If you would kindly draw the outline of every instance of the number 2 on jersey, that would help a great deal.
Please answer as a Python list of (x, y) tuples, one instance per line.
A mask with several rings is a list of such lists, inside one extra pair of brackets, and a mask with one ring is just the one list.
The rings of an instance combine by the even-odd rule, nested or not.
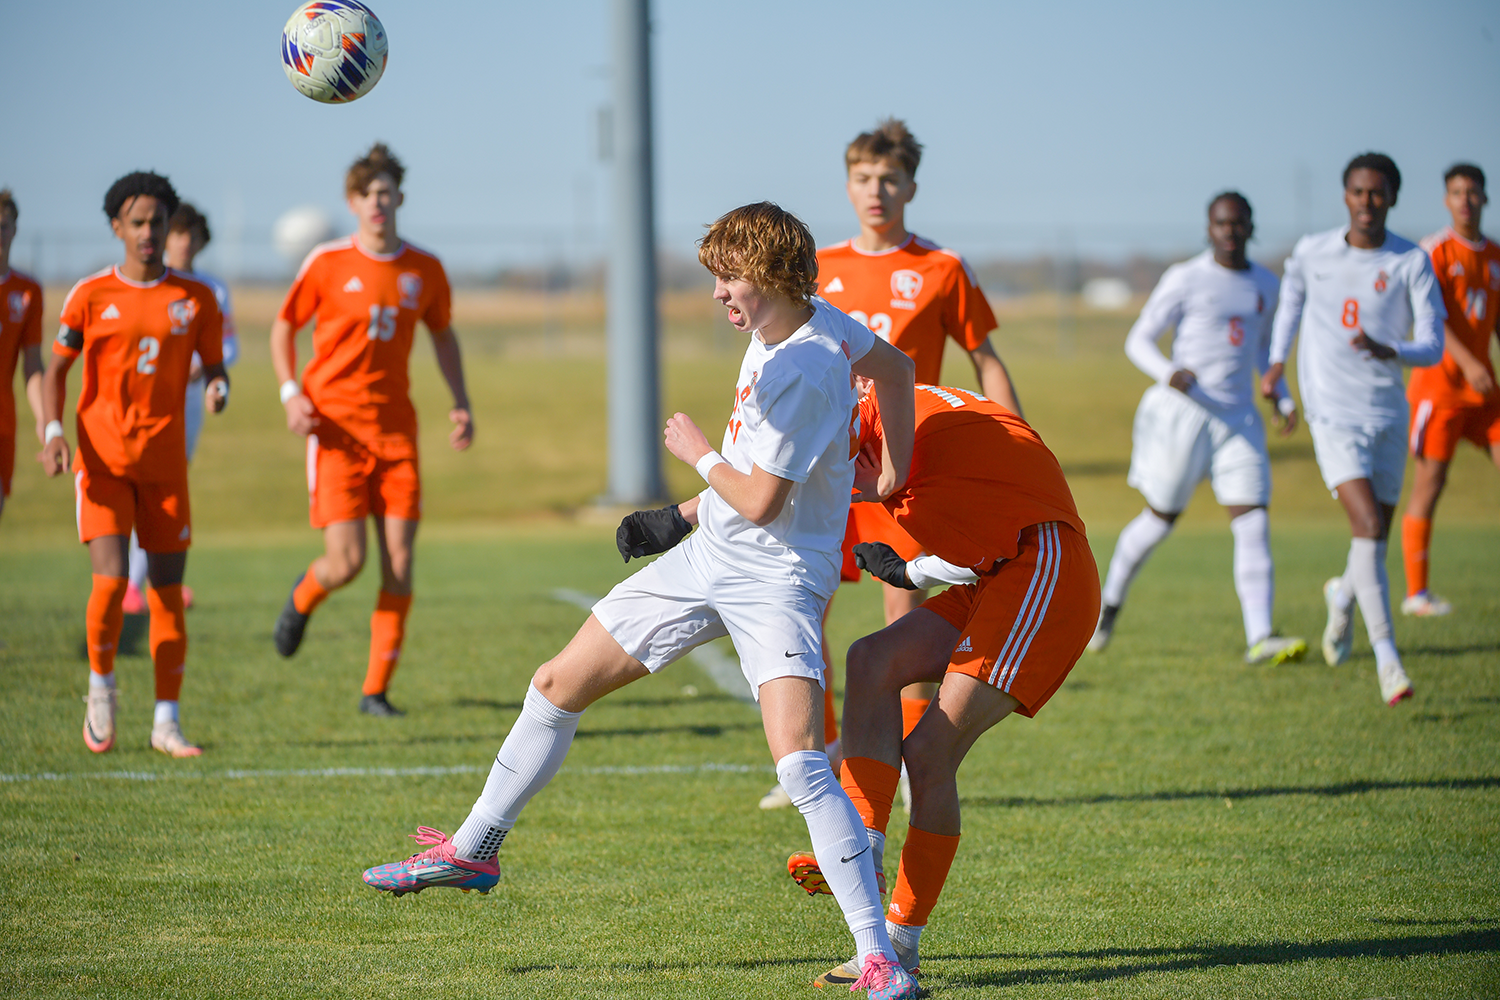
[(398, 307), (385, 307), (378, 305), (370, 305), (370, 315), (367, 332), (369, 340), (391, 341), (395, 335)]
[(140, 338), (138, 349), (142, 352), (137, 362), (137, 369), (139, 373), (150, 375), (155, 373), (157, 367), (154, 363), (160, 352), (160, 342), (158, 338), (150, 336)]
[(1344, 301), (1341, 319), (1342, 325), (1349, 329), (1357, 329), (1359, 325), (1359, 303), (1357, 299), (1350, 298)]

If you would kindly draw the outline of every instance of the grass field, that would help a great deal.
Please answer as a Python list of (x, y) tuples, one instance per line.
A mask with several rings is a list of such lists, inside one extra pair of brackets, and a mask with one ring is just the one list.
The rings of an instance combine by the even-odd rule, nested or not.
[[(120, 662), (121, 739), (111, 755), (89, 755), (80, 738), (87, 559), (71, 539), (71, 495), (24, 462), (0, 529), (0, 982), (15, 997), (810, 997), (810, 980), (849, 949), (832, 901), (806, 898), (784, 875), (784, 856), (807, 843), (801, 818), (754, 805), (773, 779), (756, 710), (723, 694), (689, 661), (605, 699), (587, 713), (562, 775), (533, 802), (502, 852), (502, 881), (489, 897), (435, 891), (395, 901), (362, 885), (362, 868), (402, 856), (417, 823), (453, 831), (475, 797), (536, 665), (563, 645), (584, 615), (552, 591), (603, 592), (623, 576), (608, 516), (591, 511), (603, 484), (603, 369), (586, 318), (465, 329), (480, 437), (469, 455), (442, 449), (443, 396), (425, 348), (414, 362), (428, 495), (409, 638), (391, 698), (411, 714), (390, 722), (355, 713), (376, 579), (369, 573), (319, 611), (300, 656), (284, 662), (271, 651), (270, 627), (291, 580), (319, 546), (304, 522), (300, 443), (281, 429), (273, 379), (252, 315), (231, 409), (208, 426), (193, 473), (196, 542), (184, 729), (207, 748), (199, 760), (176, 762), (149, 751), (150, 671), (141, 621), (129, 621)], [(1038, 720), (1009, 720), (979, 743), (960, 775), (966, 839), (924, 945), (925, 984), (935, 995), (1019, 997), (1494, 998), (1500, 983), (1500, 476), (1470, 452), (1457, 463), (1433, 544), (1435, 584), (1460, 610), (1447, 620), (1395, 622), (1417, 697), (1394, 710), (1381, 705), (1362, 632), (1348, 666), (1244, 667), (1224, 517), (1203, 494), (1140, 577), (1108, 653), (1083, 660)], [(1069, 330), (1035, 313), (1007, 318), (999, 339), (1033, 420), (1065, 463), (1100, 562), (1141, 502), (1123, 483), (1131, 413), (1144, 383), (1118, 352), (1128, 317), (1080, 315)], [(1300, 435), (1275, 447), (1278, 625), (1313, 638), (1321, 628), (1320, 582), (1342, 565), (1348, 533)], [(690, 313), (673, 321), (665, 377), (665, 402), (717, 427), (738, 358), (736, 347)], [(836, 652), (879, 624), (878, 590), (869, 583), (841, 592), (829, 627)], [(898, 812), (886, 861), (892, 877), (902, 832)], [(694, 489), (691, 470), (671, 470), (677, 496)]]

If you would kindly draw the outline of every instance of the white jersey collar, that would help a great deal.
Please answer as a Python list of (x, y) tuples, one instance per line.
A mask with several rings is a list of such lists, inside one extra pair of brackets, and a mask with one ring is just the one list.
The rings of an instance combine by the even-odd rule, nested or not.
[(884, 250), (876, 251), (865, 251), (857, 245), (856, 238), (852, 238), (849, 242), (850, 248), (862, 256), (875, 257), (890, 255), (905, 249), (916, 239), (916, 234), (909, 232), (907, 238), (898, 245)]
[(131, 287), (140, 288), (150, 288), (155, 287), (163, 282), (171, 271), (171, 268), (164, 268), (162, 275), (159, 278), (149, 282), (138, 282), (128, 278), (122, 274), (118, 265), (114, 265), (112, 268), (114, 276), (123, 283)]

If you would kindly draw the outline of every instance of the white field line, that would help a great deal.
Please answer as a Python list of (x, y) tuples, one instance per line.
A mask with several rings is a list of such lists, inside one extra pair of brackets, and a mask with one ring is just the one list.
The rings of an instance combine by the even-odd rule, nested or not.
[[(749, 704), (757, 704), (737, 659), (725, 654), (716, 646), (705, 644), (690, 651), (687, 656), (695, 662), (724, 693)], [(589, 612), (600, 598), (568, 588), (559, 588), (552, 591), (553, 597)]]
[[(164, 772), (122, 771), (65, 773), (52, 772), (0, 774), (0, 783), (70, 781), (108, 781), (149, 782), (163, 780), (243, 780), (263, 778), (418, 777), (488, 773), (489, 768), (472, 765), (458, 765), (449, 767), (371, 768), (353, 767), (307, 769), (276, 769)], [(775, 771), (773, 767), (736, 764), (706, 763), (695, 765), (665, 765), (609, 766), (561, 769), (560, 775), (604, 775), (637, 776), (722, 773), (761, 773)]]

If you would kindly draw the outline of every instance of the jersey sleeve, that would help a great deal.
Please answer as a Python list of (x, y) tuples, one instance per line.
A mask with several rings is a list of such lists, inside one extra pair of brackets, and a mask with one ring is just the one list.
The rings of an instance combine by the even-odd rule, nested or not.
[(198, 296), (198, 300), (200, 311), (195, 348), (203, 366), (222, 364), (224, 360), (223, 338), (224, 322), (216, 297), (210, 289), (210, 294)]
[(1303, 261), (1299, 252), (1304, 244), (1300, 242), (1285, 262), (1273, 324), (1268, 359), (1270, 364), (1284, 364), (1290, 353), (1292, 343), (1300, 326), (1306, 299), (1306, 281)]
[(816, 461), (824, 454), (835, 435), (847, 432), (849, 411), (838, 412), (821, 388), (799, 372), (769, 385), (763, 382), (756, 388), (761, 418), (750, 452), (753, 464), (774, 475), (800, 484), (807, 480)]
[(439, 262), (433, 268), (433, 293), (432, 300), (422, 318), (429, 331), (433, 333), (438, 333), (448, 329), (452, 322), (451, 288), (444, 269)]
[(1443, 326), (1448, 314), (1429, 257), (1425, 252), (1410, 255), (1413, 273), (1408, 283), (1408, 290), (1413, 318), (1413, 335), (1411, 340), (1397, 341), (1393, 346), (1401, 363), (1415, 367), (1424, 367), (1436, 364), (1442, 359), (1445, 343)]
[(308, 260), (303, 265), (289, 290), (277, 317), (287, 322), (292, 326), (294, 332), (306, 324), (317, 312), (321, 299), (321, 282), (322, 268), (317, 260)]
[(944, 328), (950, 337), (970, 352), (984, 345), (988, 335), (998, 325), (987, 299), (977, 283), (966, 261), (959, 257), (952, 288), (945, 298), (943, 313)]
[(81, 352), (83, 344), (82, 332), (86, 324), (88, 307), (87, 294), (81, 292), (80, 286), (75, 285), (65, 300), (60, 316), (60, 328), (53, 344), (53, 353), (75, 359)]
[(844, 337), (849, 349), (849, 358), (851, 365), (859, 362), (873, 347), (876, 338), (871, 330), (851, 317), (844, 331)]
[(1165, 274), (1153, 290), (1135, 323), (1127, 335), (1124, 349), (1129, 360), (1140, 370), (1159, 384), (1165, 384), (1173, 372), (1172, 361), (1161, 352), (1156, 342), (1160, 336), (1180, 322), (1183, 314), (1182, 283), (1175, 268)]

